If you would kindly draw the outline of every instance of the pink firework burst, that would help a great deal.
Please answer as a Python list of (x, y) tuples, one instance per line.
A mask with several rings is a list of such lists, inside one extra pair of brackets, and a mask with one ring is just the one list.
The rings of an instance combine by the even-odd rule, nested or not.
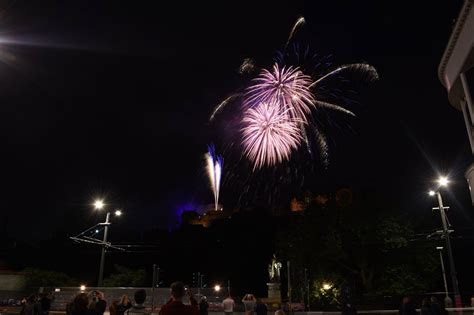
[(301, 139), (301, 133), (298, 120), (288, 115), (289, 110), (283, 110), (274, 102), (263, 102), (254, 107), (249, 108), (244, 112), (244, 116), (242, 120), (243, 126), (241, 130), (243, 137), (242, 142), (244, 149), (244, 154), (254, 165), (254, 170), (265, 165), (270, 166), (289, 159), (292, 150), (299, 146)]
[(280, 68), (278, 64), (274, 64), (272, 70), (263, 69), (258, 77), (254, 79), (255, 83), (248, 88), (245, 97), (245, 106), (250, 107), (257, 106), (262, 103), (273, 103), (280, 107), (283, 111), (287, 111), (289, 116), (297, 119), (305, 123), (307, 122), (307, 116), (311, 111), (311, 106), (314, 106), (314, 97), (309, 88), (313, 82), (310, 76), (304, 74), (299, 68), (287, 67)]

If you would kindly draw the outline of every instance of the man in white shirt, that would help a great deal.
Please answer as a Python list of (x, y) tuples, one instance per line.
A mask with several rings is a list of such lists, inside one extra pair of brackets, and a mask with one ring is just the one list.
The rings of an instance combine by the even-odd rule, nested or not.
[(224, 314), (227, 315), (232, 315), (233, 313), (233, 309), (235, 305), (235, 303), (231, 296), (230, 295), (225, 299), (224, 299), (222, 303), (224, 310)]

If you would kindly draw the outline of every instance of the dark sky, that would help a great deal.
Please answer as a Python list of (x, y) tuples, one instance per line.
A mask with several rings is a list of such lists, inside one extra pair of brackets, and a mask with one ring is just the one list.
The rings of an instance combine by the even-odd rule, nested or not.
[[(129, 225), (139, 228), (167, 226), (173, 210), (186, 203), (206, 203), (212, 200), (203, 171), (202, 157), (208, 143), (215, 141), (223, 130), (210, 127), (207, 121), (213, 107), (235, 90), (243, 87), (236, 71), (244, 58), (253, 57), (261, 64), (269, 65), (277, 50), (282, 49), (295, 20), (302, 15), (307, 19), (301, 33), (312, 50), (323, 56), (330, 55), (334, 65), (365, 61), (375, 66), (381, 75), (378, 83), (360, 86), (354, 107), (358, 118), (328, 131), (331, 145), (331, 160), (328, 170), (306, 175), (316, 187), (325, 185), (348, 186), (357, 191), (368, 191), (387, 195), (402, 212), (412, 212), (423, 218), (433, 204), (425, 194), (437, 172), (450, 172), (455, 184), (447, 198), (455, 210), (455, 219), (466, 228), (472, 228), (471, 209), (463, 173), (471, 159), (461, 114), (448, 104), (446, 92), (437, 77), (437, 69), (462, 1), (439, 1), (415, 5), (413, 1), (399, 2), (290, 1), (282, 3), (233, 1), (210, 5), (203, 2), (111, 1), (8, 1), (0, 4), (0, 109), (2, 172), (2, 220), (7, 220), (9, 234), (27, 238), (46, 239), (59, 227), (63, 228), (69, 212), (80, 212), (86, 217), (92, 215), (90, 204), (95, 197), (104, 196), (111, 207), (123, 207)], [(237, 193), (230, 184), (222, 188), (223, 201)]]

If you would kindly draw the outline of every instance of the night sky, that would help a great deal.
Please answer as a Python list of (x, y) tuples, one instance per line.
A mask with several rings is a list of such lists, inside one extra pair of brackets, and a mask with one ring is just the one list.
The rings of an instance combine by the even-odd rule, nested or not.
[[(315, 161), (314, 173), (305, 173), (307, 180), (289, 192), (296, 195), (306, 189), (342, 187), (382, 194), (404, 213), (431, 220), (430, 208), (434, 204), (425, 194), (439, 172), (449, 173), (454, 183), (445, 200), (451, 207), (452, 220), (460, 230), (472, 230), (472, 210), (463, 174), (470, 161), (470, 153), (461, 113), (449, 105), (446, 92), (437, 77), (437, 69), (462, 2), (458, 0), (415, 4), (411, 1), (399, 2), (288, 1), (283, 4), (238, 1), (215, 4), (172, 2), (162, 2), (78, 1), (7, 1), (0, 3), (0, 114), (2, 170), (1, 217), (10, 236), (28, 240), (48, 239), (58, 229), (67, 230), (69, 213), (75, 212), (88, 219), (94, 216), (91, 205), (93, 199), (102, 195), (110, 206), (123, 208), (125, 225), (138, 229), (171, 228), (177, 210), (185, 205), (212, 203), (212, 198), (203, 169), (203, 157), (208, 143), (215, 142), (219, 149), (223, 129), (207, 123), (213, 107), (243, 85), (237, 71), (244, 58), (254, 58), (259, 65), (269, 66), (277, 51), (282, 49), (295, 20), (304, 15), (306, 22), (299, 35), (320, 56), (329, 56), (334, 65), (365, 61), (376, 67), (381, 78), (377, 83), (359, 85), (350, 108), (357, 112), (357, 119), (342, 119), (334, 114), (334, 127), (326, 129), (330, 144), (330, 163), (326, 170)], [(230, 183), (222, 188), (223, 205), (234, 207), (236, 188)]]

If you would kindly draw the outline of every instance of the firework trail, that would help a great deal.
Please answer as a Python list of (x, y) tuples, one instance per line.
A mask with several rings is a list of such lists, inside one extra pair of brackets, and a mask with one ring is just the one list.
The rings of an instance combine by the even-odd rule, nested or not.
[(292, 150), (299, 146), (301, 139), (300, 129), (297, 121), (288, 114), (289, 109), (282, 111), (279, 105), (274, 102), (263, 102), (258, 105), (247, 109), (242, 120), (243, 126), (241, 130), (243, 137), (242, 142), (244, 149), (244, 154), (254, 165), (254, 170), (260, 168), (265, 165), (271, 166), (289, 159)]
[(205, 156), (206, 160), (206, 167), (211, 186), (214, 196), (215, 209), (217, 212), (218, 207), (220, 188), (221, 177), (222, 173), (223, 161), (222, 157), (215, 154), (215, 149), (213, 145), (208, 145), (208, 151)]
[(310, 88), (314, 87), (325, 79), (333, 75), (345, 70), (349, 70), (358, 71), (364, 73), (368, 75), (368, 81), (374, 81), (378, 79), (378, 74), (375, 68), (372, 66), (368, 64), (362, 63), (356, 63), (358, 64), (354, 64), (344, 65), (339, 67), (316, 80), (310, 85)]
[(247, 74), (252, 73), (255, 69), (255, 64), (252, 58), (245, 58), (243, 62), (239, 68), (239, 74), (244, 75), (242, 74)]
[(325, 136), (318, 127), (314, 126), (314, 133), (319, 150), (319, 152), (320, 160), (326, 168), (329, 162), (328, 153), (328, 147), (327, 140)]
[(209, 122), (212, 122), (217, 114), (222, 110), (225, 106), (236, 98), (242, 95), (240, 94), (242, 93), (235, 93), (228, 97), (218, 105), (215, 107), (209, 119)]
[(247, 89), (244, 102), (245, 106), (250, 107), (265, 103), (280, 107), (281, 111), (287, 111), (290, 116), (304, 122), (308, 121), (306, 115), (311, 112), (311, 108), (315, 100), (309, 88), (312, 83), (311, 77), (306, 75), (300, 69), (291, 67), (285, 68), (280, 68), (278, 64), (274, 64), (272, 70), (263, 69), (258, 77), (253, 80), (255, 83)]
[(304, 24), (305, 22), (305, 21), (304, 17), (300, 17), (296, 22), (293, 27), (291, 31), (287, 41), (285, 45), (285, 50), (286, 50), (290, 42), (296, 31), (299, 26)]
[(355, 117), (356, 115), (351, 111), (345, 108), (338, 105), (322, 101), (316, 100), (314, 104), (318, 106), (319, 107), (330, 109), (336, 111), (338, 111), (351, 116)]

